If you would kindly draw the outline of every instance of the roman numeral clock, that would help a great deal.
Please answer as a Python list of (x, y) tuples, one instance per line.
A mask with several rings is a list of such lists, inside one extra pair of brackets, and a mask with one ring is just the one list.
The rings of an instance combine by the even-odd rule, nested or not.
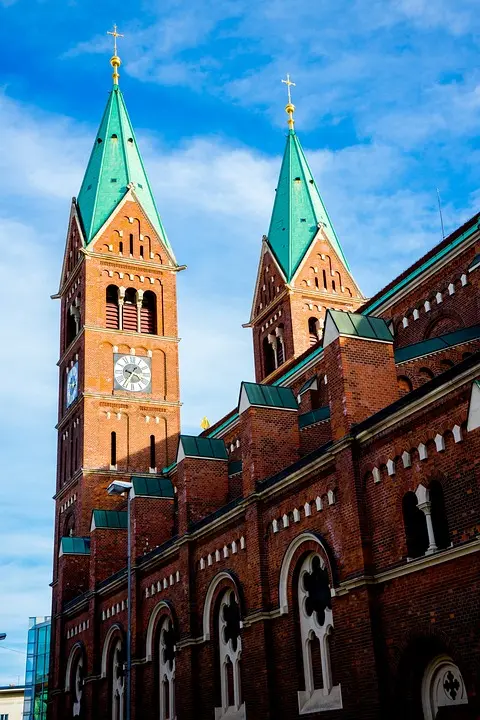
[(138, 357), (134, 355), (114, 354), (114, 390), (124, 390), (130, 392), (142, 392), (147, 393), (151, 392), (151, 357)]

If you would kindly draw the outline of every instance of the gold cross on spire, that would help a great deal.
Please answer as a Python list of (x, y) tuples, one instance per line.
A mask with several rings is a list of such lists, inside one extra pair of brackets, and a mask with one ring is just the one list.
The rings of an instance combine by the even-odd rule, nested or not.
[(288, 102), (285, 109), (289, 117), (288, 123), (290, 131), (294, 131), (294, 123), (293, 114), (295, 110), (295, 107), (292, 102), (291, 97), (291, 86), (296, 86), (296, 84), (290, 80), (290, 76), (287, 72), (287, 80), (282, 79), (282, 83), (287, 84), (288, 98)]
[(296, 86), (296, 83), (295, 83), (290, 80), (290, 76), (287, 72), (287, 78), (286, 80), (282, 79), (282, 83), (286, 84), (287, 85), (288, 97), (288, 104), (292, 104), (291, 97), (291, 86)]
[(118, 55), (117, 54), (117, 38), (120, 37), (124, 37), (124, 35), (119, 33), (118, 33), (116, 24), (114, 24), (113, 31), (107, 31), (107, 34), (112, 35), (114, 38), (114, 56)]
[(121, 64), (121, 60), (117, 54), (117, 38), (125, 36), (122, 34), (118, 33), (116, 24), (113, 25), (113, 31), (107, 31), (107, 34), (113, 36), (114, 40), (114, 53), (112, 57), (110, 62), (114, 70), (113, 75), (113, 80), (115, 85), (118, 85), (118, 81), (119, 77), (118, 69)]

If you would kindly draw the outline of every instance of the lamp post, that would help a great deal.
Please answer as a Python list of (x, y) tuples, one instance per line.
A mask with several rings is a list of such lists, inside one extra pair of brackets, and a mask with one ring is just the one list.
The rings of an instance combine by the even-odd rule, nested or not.
[(131, 716), (131, 596), (132, 592), (131, 571), (131, 533), (130, 510), (130, 492), (133, 486), (131, 482), (115, 480), (108, 486), (107, 491), (109, 495), (127, 495), (127, 634), (126, 643), (127, 647), (126, 670), (126, 720), (130, 720)]

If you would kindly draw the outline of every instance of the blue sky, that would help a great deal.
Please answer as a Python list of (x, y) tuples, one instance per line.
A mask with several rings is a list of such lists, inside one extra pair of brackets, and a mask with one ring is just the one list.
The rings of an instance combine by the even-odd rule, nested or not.
[[(110, 87), (110, 40), (105, 33), (116, 22), (123, 33), (121, 83), (165, 226), (179, 261), (189, 266), (179, 279), (183, 429), (195, 433), (204, 414), (214, 421), (235, 404), (240, 380), (252, 378), (251, 336), (240, 324), (248, 319), (262, 234), (267, 232), (285, 133), (285, 88), (279, 81), (288, 72), (294, 77), (297, 129), (356, 279), (366, 294), (372, 294), (441, 238), (435, 187), (440, 188), (447, 232), (455, 228), (480, 208), (479, 131), (480, 122), (479, 13), (474, 0), (315, 0), (226, 0), (170, 0), (130, 3), (84, 0), (0, 0), (0, 286), (2, 359), (0, 363), (0, 453), (3, 472), (0, 487), (0, 629), (10, 635), (4, 645), (23, 652), (29, 615), (49, 614), (57, 393), (58, 306), (48, 298), (57, 289), (71, 196), (77, 193)], [(25, 658), (0, 646), (0, 685), (23, 678)]]

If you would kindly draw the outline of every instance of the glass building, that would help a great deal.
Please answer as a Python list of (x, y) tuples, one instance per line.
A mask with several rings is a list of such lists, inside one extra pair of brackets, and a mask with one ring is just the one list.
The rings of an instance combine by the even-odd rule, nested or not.
[(23, 714), (23, 720), (46, 720), (47, 712), (48, 681), (50, 646), (51, 617), (31, 617), (29, 624), (25, 684), (25, 694)]

